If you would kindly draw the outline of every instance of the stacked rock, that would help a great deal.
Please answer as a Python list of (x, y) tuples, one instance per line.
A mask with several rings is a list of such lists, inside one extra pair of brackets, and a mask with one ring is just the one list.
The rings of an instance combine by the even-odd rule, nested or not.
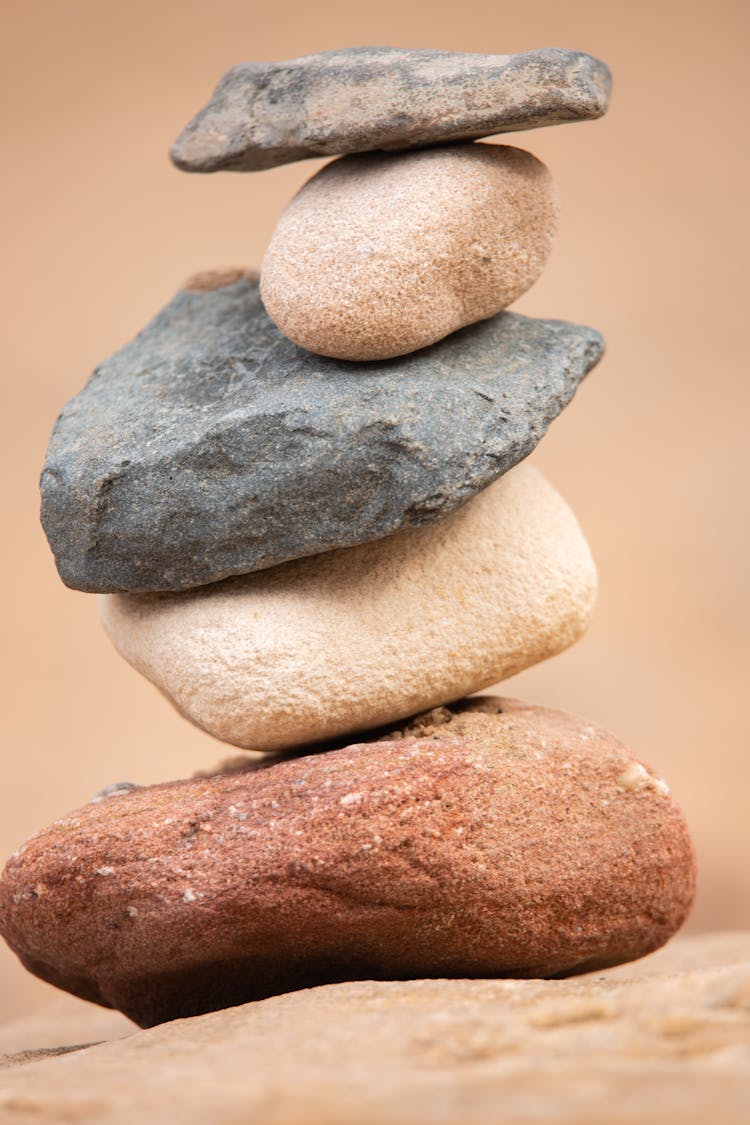
[(532, 284), (544, 266), (558, 221), (557, 190), (545, 165), (521, 149), (475, 142), (485, 135), (601, 116), (610, 88), (606, 66), (585, 54), (554, 49), (498, 57), (366, 48), (232, 69), (172, 150), (175, 163), (189, 171), (256, 170), (304, 157), (336, 155), (287, 206), (270, 243), (259, 279), (243, 270), (199, 275), (130, 343), (103, 364), (57, 420), (42, 478), (42, 518), (62, 579), (73, 588), (99, 592), (102, 621), (116, 648), (193, 722), (231, 745), (275, 753), (187, 780), (146, 787), (118, 785), (30, 840), (7, 863), (0, 888), (0, 930), (30, 971), (82, 997), (118, 1008), (144, 1026), (297, 988), (341, 980), (451, 976), (558, 976), (640, 957), (666, 941), (685, 919), (694, 891), (694, 860), (687, 829), (665, 783), (592, 722), (495, 696), (464, 698), (566, 648), (584, 632), (592, 613), (597, 575), (573, 513), (537, 471), (521, 464), (603, 353), (601, 336), (589, 328), (502, 311)]

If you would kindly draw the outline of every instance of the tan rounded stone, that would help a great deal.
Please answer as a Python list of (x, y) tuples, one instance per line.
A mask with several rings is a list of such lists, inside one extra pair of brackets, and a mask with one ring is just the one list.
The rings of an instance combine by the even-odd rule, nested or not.
[(104, 629), (122, 655), (167, 695), (184, 716), (220, 739), (248, 749), (275, 750), (374, 727), (482, 689), (564, 649), (580, 636), (589, 622), (596, 591), (596, 572), (586, 543), (571, 510), (536, 470), (524, 464), (507, 474), (447, 518), (424, 528), (410, 529), (372, 543), (307, 558), (186, 592), (154, 595), (106, 595), (99, 599)]
[(144, 1026), (307, 986), (344, 980), (431, 977), (553, 976), (596, 969), (641, 956), (661, 945), (682, 923), (694, 894), (694, 859), (685, 823), (664, 782), (642, 765), (639, 786), (622, 782), (634, 764), (630, 751), (600, 727), (581, 718), (490, 696), (435, 710), (371, 741), (253, 768), (116, 793), (72, 814), (30, 840), (7, 864), (0, 886), (0, 931), (32, 972), (87, 999), (118, 1008)]
[(291, 340), (314, 353), (350, 360), (375, 360), (406, 354), (433, 343), (464, 326), (492, 316), (521, 296), (540, 275), (549, 254), (558, 222), (558, 191), (547, 168), (530, 153), (509, 146), (466, 144), (402, 154), (349, 155), (326, 166), (305, 185), (282, 214), (262, 263), (261, 295), (269, 315)]

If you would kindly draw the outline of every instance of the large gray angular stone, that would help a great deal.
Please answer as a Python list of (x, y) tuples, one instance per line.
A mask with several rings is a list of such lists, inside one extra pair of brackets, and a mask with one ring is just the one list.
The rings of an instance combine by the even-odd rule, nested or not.
[(424, 350), (393, 360), (356, 364), (324, 358), (298, 348), (279, 332), (262, 308), (256, 279), (236, 273), (196, 281), (199, 288), (183, 289), (138, 336), (99, 367), (81, 393), (65, 407), (53, 431), (42, 476), (42, 520), (64, 582), (77, 589), (106, 592), (178, 590), (278, 564), (289, 559), (376, 539), (405, 527), (428, 524), (448, 514), (529, 454), (603, 351), (602, 337), (592, 329), (552, 320), (538, 320), (506, 312), (465, 329)]
[(236, 65), (223, 77), (206, 107), (187, 125), (170, 152), (175, 165), (186, 171), (207, 172), (220, 170), (255, 171), (306, 158), (386, 149), (391, 150), (474, 139), (506, 132), (598, 118), (607, 111), (611, 80), (605, 63), (583, 52), (550, 47), (512, 55), (490, 55), (380, 47), (360, 47), (335, 50), (275, 63), (249, 62)]

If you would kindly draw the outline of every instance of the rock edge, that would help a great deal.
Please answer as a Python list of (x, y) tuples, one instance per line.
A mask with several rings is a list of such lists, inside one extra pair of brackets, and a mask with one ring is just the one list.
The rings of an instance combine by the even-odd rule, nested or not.
[(174, 163), (185, 172), (257, 171), (300, 159), (378, 150), (394, 150), (476, 139), (501, 133), (598, 118), (607, 111), (611, 84), (610, 72), (603, 62), (583, 52), (550, 47), (512, 55), (488, 55), (381, 47), (360, 47), (330, 51), (276, 63), (249, 62), (236, 65), (223, 77), (206, 107), (187, 125), (169, 153)]

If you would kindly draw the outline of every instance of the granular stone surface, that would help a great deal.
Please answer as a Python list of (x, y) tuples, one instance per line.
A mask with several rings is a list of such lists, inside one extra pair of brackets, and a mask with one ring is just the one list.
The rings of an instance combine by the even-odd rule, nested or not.
[(584, 972), (642, 956), (664, 943), (683, 921), (692, 901), (696, 868), (684, 821), (665, 784), (606, 731), (580, 718), (489, 696), (438, 710), (376, 740), (254, 768), (133, 790), (84, 807), (33, 838), (8, 862), (0, 886), (0, 930), (31, 972), (86, 999), (118, 1008), (144, 1026), (316, 984), (345, 980), (432, 977), (535, 977)]
[(304, 186), (283, 212), (262, 262), (261, 295), (267, 311), (279, 328), (298, 345), (319, 354), (355, 361), (388, 359), (428, 346), (460, 328), (496, 314), (522, 295), (538, 277), (547, 259), (558, 222), (557, 189), (546, 167), (531, 154), (511, 146), (467, 144), (406, 154), (349, 156), (329, 164)]
[(563, 650), (581, 636), (590, 621), (596, 593), (596, 573), (589, 549), (572, 512), (536, 469), (522, 464), (443, 521), (345, 550), (329, 552), (185, 593), (101, 596), (99, 604), (103, 626), (120, 653), (167, 696), (185, 717), (224, 741), (252, 750), (274, 751), (377, 726), (485, 688)]

